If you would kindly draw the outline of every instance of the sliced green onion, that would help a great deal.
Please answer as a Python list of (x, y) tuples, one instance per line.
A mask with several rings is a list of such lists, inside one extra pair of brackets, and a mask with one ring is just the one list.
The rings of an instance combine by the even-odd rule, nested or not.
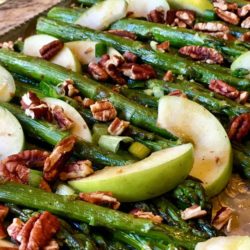
[(153, 90), (151, 89), (146, 89), (142, 91), (147, 95), (152, 96), (153, 94)]
[(107, 49), (108, 49), (106, 44), (102, 43), (97, 43), (95, 46), (95, 56), (97, 57), (101, 57), (105, 54), (107, 54)]
[(143, 159), (149, 155), (151, 151), (148, 147), (139, 142), (136, 142), (132, 143), (128, 150), (131, 154), (140, 159)]
[(155, 86), (152, 88), (153, 94), (156, 98), (160, 98), (164, 96), (164, 90), (159, 86)]
[[(56, 87), (52, 87), (47, 83), (43, 81), (42, 80), (39, 84), (39, 90), (44, 94), (42, 95), (55, 98), (59, 98), (60, 96), (59, 94), (59, 85), (61, 85), (61, 83)], [(64, 94), (62, 93), (60, 93), (60, 94)], [(57, 91), (58, 88), (58, 93)]]
[(75, 190), (68, 186), (69, 185), (63, 184), (59, 184), (56, 189), (56, 194), (62, 195), (66, 195), (68, 196), (73, 195), (75, 194)]
[(105, 124), (98, 123), (94, 124), (94, 125), (92, 129), (92, 139), (93, 143), (98, 144), (98, 142), (101, 136), (104, 135), (108, 135), (108, 126)]
[(29, 185), (35, 187), (39, 187), (40, 184), (43, 178), (43, 173), (41, 171), (30, 169), (29, 176)]

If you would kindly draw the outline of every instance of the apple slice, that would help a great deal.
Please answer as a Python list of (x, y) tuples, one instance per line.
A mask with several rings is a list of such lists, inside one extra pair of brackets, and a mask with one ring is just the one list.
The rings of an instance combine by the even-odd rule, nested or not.
[(59, 99), (47, 97), (42, 99), (44, 100), (43, 101), (47, 103), (50, 108), (52, 108), (57, 105), (58, 106), (62, 107), (67, 117), (71, 119), (72, 120), (74, 124), (71, 130), (72, 134), (86, 141), (91, 142), (92, 140), (91, 132), (90, 131), (85, 121), (82, 117), (77, 110), (67, 103)]
[(3, 67), (0, 64), (0, 102), (6, 102), (10, 101), (15, 94), (16, 87), (15, 86), (15, 82), (12, 76), (9, 71), (8, 71)]
[(125, 17), (127, 12), (127, 2), (124, 0), (105, 0), (94, 5), (90, 8), (85, 11), (84, 12), (75, 23), (82, 26), (97, 30), (101, 30), (107, 28), (109, 25), (118, 20)]
[[(29, 37), (24, 40), (23, 52), (24, 54), (36, 57), (41, 57), (40, 53), (40, 49), (45, 45), (50, 43), (53, 41), (58, 40), (58, 39), (52, 36), (47, 35), (43, 34), (37, 34), (39, 35), (34, 35)], [(55, 56), (50, 60), (51, 62), (62, 66), (73, 71), (77, 72), (81, 72), (81, 67), (80, 63), (69, 48), (65, 46), (64, 46), (62, 50), (58, 52), (56, 56)]]
[(231, 70), (244, 69), (248, 70), (250, 75), (250, 51), (249, 51), (247, 52), (246, 52), (241, 55), (237, 58), (236, 59), (231, 65)]
[(128, 7), (127, 12), (132, 14), (131, 15), (131, 16), (136, 17), (144, 17), (146, 18), (147, 16), (151, 11), (160, 8), (158, 9), (163, 9), (164, 11), (168, 11), (170, 8), (167, 0), (156, 0), (152, 1), (146, 0), (139, 0), (141, 1), (135, 0), (127, 0), (128, 4)]
[(219, 193), (227, 184), (231, 174), (232, 168), (232, 151), (230, 142), (226, 132), (221, 124), (214, 115), (213, 115), (202, 106), (188, 99), (174, 96), (164, 96), (159, 100), (158, 115), (158, 123), (159, 127), (164, 128), (184, 141), (194, 143), (195, 159), (194, 165), (190, 174), (191, 175), (201, 180), (207, 193), (210, 197)]
[(93, 175), (78, 180), (70, 181), (69, 185), (82, 192), (109, 191), (120, 201), (124, 202), (128, 202), (144, 200), (158, 196), (172, 189), (187, 177), (193, 165), (193, 148), (191, 143), (162, 150), (154, 153), (142, 160), (135, 163), (120, 167), (107, 167), (99, 171), (96, 171)]
[(17, 119), (6, 109), (0, 106), (0, 160), (4, 159), (5, 158), (10, 155), (18, 153), (23, 150), (24, 144), (24, 134), (21, 126)]

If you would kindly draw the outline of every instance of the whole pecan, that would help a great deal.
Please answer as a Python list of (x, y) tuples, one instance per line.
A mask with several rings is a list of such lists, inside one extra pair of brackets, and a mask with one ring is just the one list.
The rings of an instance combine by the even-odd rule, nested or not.
[(187, 208), (183, 211), (181, 211), (181, 217), (183, 220), (187, 220), (195, 218), (199, 218), (204, 216), (208, 213), (207, 212), (206, 210), (202, 210), (201, 207), (202, 206), (199, 206), (195, 204), (193, 205), (192, 206)]
[(151, 212), (145, 212), (139, 209), (134, 209), (129, 213), (138, 218), (148, 219), (155, 223), (155, 224), (159, 224), (162, 223), (163, 219), (161, 216), (157, 215), (155, 215)]
[(75, 162), (66, 165), (63, 169), (59, 176), (60, 176), (60, 179), (64, 181), (66, 180), (70, 180), (74, 179), (83, 178), (94, 173), (94, 172), (91, 161), (87, 160), (83, 160)]
[(244, 17), (250, 13), (250, 4), (247, 4), (238, 9), (238, 14), (240, 17)]
[(92, 77), (97, 80), (100, 81), (104, 81), (108, 80), (109, 76), (105, 69), (100, 65), (97, 63), (91, 62), (88, 66), (88, 70)]
[(216, 50), (215, 49), (201, 46), (196, 46), (192, 45), (190, 46), (185, 46), (179, 49), (179, 52), (180, 54), (188, 56), (195, 60), (203, 61), (207, 63), (213, 63), (222, 64), (223, 62), (223, 57), (221, 53), (220, 53)]
[(80, 193), (79, 195), (80, 199), (84, 200), (84, 201), (98, 205), (109, 207), (113, 209), (117, 209), (120, 207), (120, 203), (117, 199), (113, 197), (111, 192), (93, 192), (91, 193)]
[(77, 139), (73, 136), (69, 136), (61, 141), (57, 144), (52, 152), (49, 157), (46, 158), (43, 171), (44, 177), (47, 181), (51, 181), (55, 180), (61, 170), (64, 166), (65, 163), (67, 162), (71, 155), (75, 144)]
[(222, 208), (218, 210), (215, 216), (212, 221), (212, 225), (218, 230), (221, 230), (229, 221), (232, 216), (233, 210), (231, 208), (227, 207), (222, 207)]
[(117, 136), (122, 134), (127, 127), (128, 127), (130, 123), (126, 121), (122, 120), (121, 120), (117, 117), (116, 117), (113, 122), (109, 125), (108, 130), (108, 132), (109, 134)]
[(204, 23), (196, 23), (194, 26), (194, 30), (208, 32), (229, 32), (229, 27), (226, 25), (222, 23), (216, 22), (208, 22)]
[(117, 30), (108, 30), (107, 32), (114, 35), (122, 37), (128, 39), (132, 40), (136, 40), (137, 38), (136, 34), (135, 33), (124, 30), (119, 30), (115, 29)]
[(95, 119), (99, 121), (108, 121), (112, 120), (117, 116), (117, 112), (114, 106), (110, 102), (106, 100), (101, 100), (103, 101), (98, 101), (94, 104), (90, 106), (91, 111), (94, 118)]
[(58, 87), (57, 88), (59, 93), (66, 96), (70, 97), (74, 97), (78, 95), (79, 94), (79, 90), (75, 87), (74, 82), (74, 81), (70, 79), (66, 79), (64, 82), (60, 83)]
[(126, 51), (123, 55), (124, 60), (128, 63), (135, 63), (137, 61), (138, 57), (134, 54), (132, 52)]
[(246, 114), (242, 114), (234, 118), (231, 123), (228, 133), (228, 135), (231, 140), (235, 140), (240, 141), (246, 136), (249, 134), (250, 128), (250, 113), (244, 113)]
[(228, 11), (224, 11), (218, 8), (215, 8), (215, 11), (218, 16), (219, 17), (226, 22), (228, 22), (228, 23), (236, 25), (239, 24), (240, 19), (239, 18), (235, 13)]
[(149, 12), (149, 14), (147, 16), (147, 20), (151, 22), (158, 23), (163, 23), (161, 24), (165, 23), (165, 17), (166, 13), (165, 13), (164, 9), (160, 8), (156, 9), (155, 9)]
[(248, 17), (241, 23), (241, 27), (244, 28), (249, 29), (250, 27), (250, 16)]
[(171, 70), (169, 70), (164, 74), (163, 79), (164, 81), (168, 82), (172, 82), (174, 79), (173, 74)]
[(39, 50), (40, 54), (43, 59), (48, 60), (52, 59), (63, 47), (64, 46), (62, 42), (59, 40), (55, 40), (45, 45)]

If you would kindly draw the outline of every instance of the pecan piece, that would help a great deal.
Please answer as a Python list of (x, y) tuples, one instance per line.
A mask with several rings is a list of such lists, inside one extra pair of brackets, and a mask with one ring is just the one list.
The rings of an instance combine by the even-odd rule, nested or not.
[(14, 45), (13, 41), (10, 41), (6, 42), (0, 43), (0, 48), (12, 50), (14, 50)]
[(244, 17), (248, 14), (250, 13), (250, 4), (247, 4), (238, 9), (238, 14), (240, 17)]
[(179, 49), (179, 52), (180, 54), (188, 56), (195, 60), (204, 61), (207, 63), (211, 64), (212, 63), (222, 64), (223, 62), (223, 57), (221, 53), (212, 48), (209, 48), (201, 46), (197, 46), (191, 45), (193, 46), (185, 46)]
[(109, 134), (117, 136), (122, 134), (127, 127), (128, 127), (130, 123), (126, 121), (122, 120), (120, 120), (120, 119), (116, 117), (113, 122), (109, 125), (108, 130), (108, 132)]
[(226, 22), (228, 22), (228, 23), (236, 25), (239, 24), (240, 19), (239, 18), (235, 13), (228, 11), (224, 11), (218, 8), (215, 8), (215, 11), (218, 16), (219, 17)]
[(173, 24), (176, 18), (176, 14), (177, 10), (168, 10), (166, 14), (166, 22), (165, 20), (166, 24), (171, 25)]
[(83, 178), (90, 175), (94, 173), (94, 172), (91, 161), (87, 160), (81, 160), (83, 161), (79, 161), (71, 163), (65, 166), (60, 174), (60, 179), (64, 181), (66, 180), (70, 180), (74, 179)]
[(180, 97), (187, 98), (186, 94), (179, 90), (175, 90), (171, 92), (167, 95), (172, 96), (176, 96)]
[(194, 12), (190, 10), (178, 10), (176, 13), (176, 17), (182, 21), (189, 26), (193, 26), (192, 25), (195, 20), (195, 12)]
[(136, 40), (137, 38), (136, 34), (135, 33), (124, 30), (109, 30), (106, 32), (117, 36), (118, 36), (128, 39), (132, 40)]
[(227, 97), (231, 99), (237, 99), (239, 97), (240, 93), (236, 88), (230, 85), (223, 81), (219, 80), (211, 80), (209, 85), (209, 89), (215, 92), (216, 93), (220, 94)]
[(96, 63), (92, 62), (88, 65), (88, 70), (92, 77), (95, 79), (100, 81), (104, 81), (108, 80), (109, 76), (108, 74), (103, 67)]
[(68, 130), (73, 127), (74, 123), (73, 122), (70, 118), (68, 118), (63, 109), (63, 108), (57, 105), (52, 108), (52, 113), (53, 117), (61, 129), (62, 130)]
[(169, 70), (164, 74), (163, 79), (164, 81), (168, 82), (172, 82), (174, 79), (173, 74), (171, 70)]
[(173, 24), (172, 22), (171, 26), (176, 26), (182, 28), (186, 28), (187, 26), (187, 24), (183, 21), (178, 18), (175, 18)]
[(92, 99), (88, 98), (84, 98), (82, 101), (82, 104), (84, 108), (88, 108), (93, 104), (96, 102)]
[(157, 50), (161, 51), (162, 52), (170, 51), (169, 50), (170, 46), (170, 42), (168, 41), (164, 41), (166, 42), (163, 42), (159, 44), (156, 45)]
[(205, 23), (196, 23), (194, 26), (194, 30), (208, 32), (229, 32), (229, 27), (222, 23), (216, 22), (207, 22)]
[(236, 40), (236, 37), (231, 34), (228, 32), (213, 32), (207, 33), (208, 32), (204, 33), (207, 34), (211, 36), (223, 39), (228, 41), (232, 41)]
[(51, 240), (48, 245), (47, 245), (42, 249), (45, 250), (59, 250), (60, 248), (58, 243), (56, 242), (58, 241), (52, 240)]
[(228, 135), (231, 140), (235, 140), (240, 141), (246, 136), (247, 136), (250, 130), (250, 113), (244, 113), (246, 114), (242, 114), (234, 118), (231, 123), (228, 133)]
[(17, 237), (24, 225), (24, 224), (20, 219), (16, 218), (14, 218), (12, 222), (8, 227), (7, 230), (8, 234), (13, 240), (17, 241)]
[(109, 207), (113, 209), (117, 209), (120, 207), (120, 203), (117, 199), (113, 197), (111, 192), (94, 192), (90, 193), (80, 193), (79, 195), (80, 199), (84, 200), (84, 201), (98, 205), (105, 206)]
[(216, 214), (212, 221), (212, 225), (218, 230), (221, 230), (229, 221), (232, 216), (233, 210), (231, 208), (227, 207), (222, 207)]
[(155, 9), (151, 11), (150, 12), (147, 16), (147, 20), (151, 22), (158, 23), (163, 23), (161, 24), (165, 23), (165, 11), (161, 8), (157, 8), (159, 9)]
[(75, 87), (74, 82), (74, 81), (70, 79), (66, 79), (65, 81), (59, 84), (58, 89), (59, 91), (58, 92), (63, 95), (70, 97), (74, 97), (79, 94), (79, 90)]
[(239, 39), (241, 41), (246, 42), (250, 42), (250, 32), (247, 32), (243, 34)]
[(112, 104), (112, 103), (106, 100), (102, 100), (104, 101), (98, 101), (94, 104), (90, 106), (91, 111), (94, 118), (95, 119), (99, 121), (108, 121), (112, 120), (117, 116), (117, 112), (115, 108)]
[(241, 23), (241, 27), (244, 28), (249, 29), (250, 27), (250, 16), (248, 17)]
[(44, 178), (48, 181), (53, 181), (57, 176), (62, 168), (66, 162), (70, 157), (72, 153), (74, 146), (76, 142), (76, 138), (73, 136), (69, 136), (58, 143), (52, 152), (49, 157), (46, 158), (44, 165), (43, 174), (44, 172)]
[(64, 45), (63, 44), (60, 40), (55, 40), (43, 46), (39, 51), (42, 58), (46, 60), (50, 60), (52, 58), (62, 49)]
[(151, 212), (145, 212), (139, 209), (134, 209), (129, 213), (138, 218), (148, 219), (150, 220), (156, 224), (158, 224), (162, 223), (163, 220), (161, 216), (157, 215), (155, 215)]
[(128, 63), (135, 63), (137, 60), (138, 59), (136, 55), (131, 52), (127, 51), (123, 54), (123, 56), (124, 60)]
[(183, 211), (181, 211), (181, 217), (183, 220), (187, 220), (195, 218), (199, 218), (205, 216), (207, 214), (206, 210), (202, 210), (201, 208), (202, 207), (195, 204), (193, 205), (192, 206), (187, 208)]
[(249, 98), (249, 92), (247, 91), (240, 91), (240, 95), (239, 96), (236, 100), (236, 102), (237, 102), (244, 105), (246, 102), (247, 104), (247, 102)]

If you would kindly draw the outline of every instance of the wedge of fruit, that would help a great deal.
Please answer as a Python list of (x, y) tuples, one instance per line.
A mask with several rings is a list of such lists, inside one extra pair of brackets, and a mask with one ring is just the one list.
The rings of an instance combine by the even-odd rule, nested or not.
[(202, 106), (192, 101), (185, 98), (172, 96), (164, 96), (159, 100), (158, 117), (158, 123), (159, 127), (167, 129), (170, 132), (179, 137), (184, 141), (193, 143), (195, 155), (195, 162), (190, 174), (202, 181), (208, 195), (213, 196), (219, 193), (227, 184), (231, 174), (232, 168), (232, 152), (231, 145), (226, 132), (217, 118)]
[[(58, 39), (52, 36), (47, 35), (43, 34), (37, 34), (39, 35), (34, 35), (29, 37), (24, 40), (23, 50), (22, 52), (27, 55), (38, 57), (41, 57), (40, 50), (44, 45), (48, 44), (53, 41), (58, 40)], [(50, 61), (53, 63), (60, 65), (66, 68), (76, 72), (81, 72), (81, 65), (77, 58), (76, 57), (68, 47), (64, 46)]]
[(185, 179), (188, 175), (193, 165), (193, 147), (191, 143), (162, 150), (154, 153), (142, 160), (132, 164), (120, 167), (107, 167), (99, 171), (97, 171), (91, 176), (78, 180), (70, 181), (69, 185), (82, 192), (107, 191), (111, 191), (115, 197), (116, 197), (121, 201), (127, 202), (145, 200), (162, 194), (170, 190)]
[(246, 52), (241, 55), (236, 59), (235, 60), (231, 65), (231, 70), (244, 69), (248, 70), (250, 75), (250, 51), (249, 51), (247, 52)]
[(59, 99), (47, 97), (42, 100), (48, 104), (48, 106), (52, 108), (56, 106), (56, 105), (62, 107), (67, 117), (73, 121), (73, 126), (71, 129), (72, 134), (86, 141), (91, 142), (92, 140), (91, 132), (90, 131), (85, 121), (82, 117), (77, 110), (67, 103)]
[(101, 30), (106, 28), (111, 24), (116, 21), (126, 16), (127, 10), (127, 2), (124, 0), (105, 0), (107, 1), (100, 2), (94, 5), (83, 13), (75, 23), (85, 27), (89, 27), (89, 28), (97, 30)]
[(6, 102), (10, 101), (15, 94), (16, 87), (15, 86), (15, 82), (11, 74), (5, 68), (0, 65), (0, 102)]
[(24, 134), (21, 126), (17, 119), (6, 109), (0, 106), (0, 160), (4, 159), (5, 158), (10, 155), (18, 153), (23, 150), (24, 144)]

